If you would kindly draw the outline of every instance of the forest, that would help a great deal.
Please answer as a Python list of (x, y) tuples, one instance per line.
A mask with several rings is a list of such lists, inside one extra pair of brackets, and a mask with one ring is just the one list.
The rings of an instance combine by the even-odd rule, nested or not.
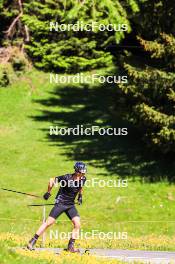
[[(174, 11), (175, 5), (174, 1), (166, 0), (93, 0), (80, 1), (72, 0), (12, 0), (1, 0), (0, 11), (0, 63), (0, 83), (3, 88), (13, 81), (13, 75), (25, 71), (29, 63), (34, 67), (45, 72), (73, 74), (102, 69), (106, 72), (111, 68), (114, 74), (122, 73), (128, 76), (128, 84), (116, 84), (115, 88), (119, 98), (116, 104), (121, 104), (125, 117), (140, 129), (145, 146), (164, 155), (174, 152), (175, 146), (175, 121), (174, 112), (175, 92), (174, 88), (175, 82), (175, 20)], [(59, 25), (76, 25), (94, 25), (91, 30), (64, 30), (57, 32)], [(109, 26), (110, 30), (100, 30), (100, 26)]]

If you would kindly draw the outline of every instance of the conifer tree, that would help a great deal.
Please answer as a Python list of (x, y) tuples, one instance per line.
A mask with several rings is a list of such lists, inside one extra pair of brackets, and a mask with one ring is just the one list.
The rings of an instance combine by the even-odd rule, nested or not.
[(134, 123), (140, 127), (145, 133), (145, 138), (148, 144), (155, 147), (165, 153), (171, 152), (175, 151), (175, 74), (175, 37), (164, 33), (160, 35), (159, 40), (151, 41), (144, 40), (140, 37), (139, 40), (145, 51), (150, 54), (150, 62), (146, 65), (140, 65), (125, 61), (124, 68), (128, 75), (129, 82), (127, 86), (120, 85), (120, 87), (126, 96), (128, 104), (130, 108), (130, 117)]
[(75, 24), (82, 21), (85, 25), (94, 21), (98, 24), (103, 24), (105, 25), (112, 24), (118, 27), (123, 24), (127, 24), (127, 32), (131, 32), (131, 28), (128, 17), (138, 11), (138, 7), (135, 0), (113, 0), (88, 0), (84, 1), (76, 0), (21, 0), (23, 10), (22, 14), (13, 27), (13, 30), (9, 30), (11, 23), (20, 15), (19, 0), (7, 1), (9, 0), (4, 0), (3, 5), (3, 12), (1, 8), (0, 15), (4, 22), (1, 26), (2, 31), (10, 32), (7, 39), (13, 44), (16, 37), (21, 38), (27, 45), (25, 46), (28, 54), (32, 59), (35, 65), (40, 68), (49, 71), (64, 71), (68, 72), (86, 70), (101, 67), (108, 67), (113, 64), (113, 57), (110, 52), (105, 51), (105, 47), (111, 43), (118, 43), (124, 38), (126, 31), (101, 31), (96, 28), (94, 31), (60, 31), (58, 32), (50, 31), (50, 22), (58, 22), (58, 24)]

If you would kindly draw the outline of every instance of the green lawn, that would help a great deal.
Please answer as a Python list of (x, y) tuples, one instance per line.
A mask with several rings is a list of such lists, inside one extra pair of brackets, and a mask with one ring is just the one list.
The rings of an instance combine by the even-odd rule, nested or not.
[[(0, 163), (1, 169), (0, 186), (6, 188), (42, 195), (46, 191), (49, 178), (72, 171), (75, 160), (82, 160), (88, 163), (88, 179), (96, 178), (106, 180), (124, 178), (128, 180), (128, 187), (124, 188), (90, 188), (86, 187), (84, 191), (84, 204), (78, 208), (81, 215), (83, 231), (97, 230), (104, 232), (127, 232), (128, 240), (90, 240), (77, 242), (88, 247), (141, 248), (167, 250), (175, 250), (175, 243), (169, 243), (174, 236), (175, 220), (175, 184), (169, 184), (166, 180), (172, 171), (163, 160), (149, 156), (149, 153), (145, 154), (144, 148), (140, 140), (139, 132), (122, 118), (121, 109), (116, 110), (113, 104), (117, 98), (115, 87), (107, 87), (75, 85), (49, 85), (49, 75), (40, 72), (32, 71), (24, 76), (12, 86), (0, 89)], [(0, 191), (0, 232), (4, 235), (8, 233), (21, 236), (24, 244), (34, 233), (42, 218), (42, 208), (30, 208), (26, 205), (33, 203), (42, 203), (42, 200), (8, 192)], [(104, 126), (110, 125), (121, 127), (128, 126), (129, 136), (112, 138), (100, 137), (85, 137), (81, 136), (73, 137), (49, 136), (49, 125), (56, 125), (63, 127), (73, 127), (77, 124), (92, 125), (100, 124)], [(63, 214), (52, 229), (67, 232), (71, 230), (71, 224)], [(58, 240), (49, 240), (49, 230), (46, 243), (52, 246), (64, 246), (66, 242)], [(57, 189), (55, 188), (49, 201), (53, 202)], [(154, 177), (159, 180), (154, 183), (147, 182)], [(104, 92), (101, 96), (100, 88)], [(47, 207), (48, 214), (51, 207)]]

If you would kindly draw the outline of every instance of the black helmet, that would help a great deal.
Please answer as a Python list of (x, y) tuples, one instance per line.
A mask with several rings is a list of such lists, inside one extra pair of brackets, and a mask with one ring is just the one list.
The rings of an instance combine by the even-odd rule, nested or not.
[(82, 173), (86, 173), (87, 169), (85, 164), (82, 162), (76, 162), (74, 166), (75, 171), (78, 172)]

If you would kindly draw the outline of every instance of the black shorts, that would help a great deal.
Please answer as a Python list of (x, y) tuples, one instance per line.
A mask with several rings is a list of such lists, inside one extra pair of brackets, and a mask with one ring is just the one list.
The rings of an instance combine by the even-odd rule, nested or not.
[(53, 219), (57, 219), (63, 212), (66, 213), (66, 214), (69, 218), (71, 220), (76, 216), (80, 217), (79, 216), (78, 212), (77, 210), (75, 206), (76, 205), (66, 205), (59, 203), (57, 204), (55, 204), (50, 213), (49, 216), (55, 218)]

